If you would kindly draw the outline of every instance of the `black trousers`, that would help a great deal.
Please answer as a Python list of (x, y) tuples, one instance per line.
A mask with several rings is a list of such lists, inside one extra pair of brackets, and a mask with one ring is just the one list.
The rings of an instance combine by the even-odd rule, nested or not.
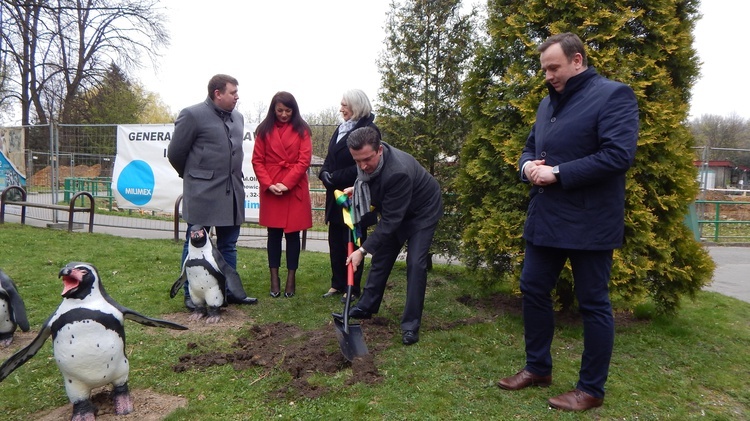
[(279, 268), (281, 264), (282, 244), (282, 237), (286, 238), (286, 266), (288, 270), (296, 270), (299, 265), (299, 259), (301, 247), (300, 231), (290, 232), (285, 234), (282, 228), (268, 228), (267, 248), (269, 268)]
[(386, 240), (378, 250), (372, 256), (370, 269), (364, 290), (357, 305), (360, 309), (372, 313), (377, 313), (381, 304), (388, 279), (397, 258), (405, 242), (408, 248), (406, 260), (407, 268), (407, 286), (405, 307), (401, 320), (401, 330), (419, 330), (423, 311), (427, 280), (427, 270), (429, 255), (429, 251), (437, 224), (430, 227), (414, 232), (405, 240), (401, 240), (395, 235)]
[[(347, 271), (346, 260), (348, 256), (348, 243), (351, 238), (351, 230), (346, 224), (330, 221), (328, 227), (328, 240), (331, 270), (332, 274), (331, 281), (331, 288), (344, 292), (347, 290)], [(361, 287), (361, 281), (364, 270), (364, 263), (355, 271), (353, 291), (351, 292), (355, 295), (360, 295)], [(365, 241), (367, 237), (366, 229), (361, 229), (361, 242)]]

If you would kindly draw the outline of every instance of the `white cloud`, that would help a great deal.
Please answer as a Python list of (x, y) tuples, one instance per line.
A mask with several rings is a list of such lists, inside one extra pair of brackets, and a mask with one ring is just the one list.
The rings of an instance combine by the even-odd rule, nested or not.
[[(202, 0), (161, 0), (171, 19), (167, 24), (172, 37), (172, 45), (162, 59), (156, 74), (150, 69), (137, 76), (149, 90), (158, 93), (173, 112), (203, 100), (206, 95), (206, 83), (214, 73), (228, 73), (240, 81), (240, 111), (253, 114), (259, 102), (267, 105), (275, 92), (285, 90), (296, 96), (302, 113), (311, 113), (338, 106), (342, 93), (349, 88), (363, 89), (374, 102), (381, 82), (376, 62), (383, 48), (385, 18), (391, 2), (384, 0), (373, 1), (331, 0), (288, 0), (284, 2), (233, 0), (208, 3)], [(696, 24), (695, 45), (702, 63), (701, 76), (693, 90), (691, 118), (705, 114), (726, 115), (734, 113), (750, 119), (750, 85), (742, 76), (750, 64), (750, 57), (742, 49), (746, 19), (750, 11), (750, 2), (743, 0), (701, 0), (703, 18)]]
[(727, 116), (734, 113), (745, 119), (750, 119), (750, 85), (745, 77), (750, 69), (750, 58), (744, 49), (746, 33), (747, 17), (750, 12), (750, 2), (743, 0), (701, 0), (700, 8), (703, 17), (696, 25), (694, 46), (698, 53), (701, 63), (701, 77), (693, 89), (690, 115), (694, 118), (706, 114)]
[(282, 90), (292, 93), (298, 101), (302, 113), (310, 113), (333, 107), (338, 109), (342, 93), (351, 88), (361, 88), (374, 102), (381, 81), (376, 62), (382, 49), (384, 34), (383, 26), (389, 2), (380, 0), (371, 2), (344, 0), (311, 1), (307, 0), (289, 0), (282, 2), (236, 0), (208, 2), (200, 0), (162, 0), (161, 4), (167, 8), (170, 21), (166, 23), (172, 39), (171, 47), (165, 52), (155, 73), (150, 67), (136, 76), (149, 91), (157, 92), (173, 112), (204, 100), (207, 94), (206, 84), (213, 74), (224, 73), (236, 77), (239, 82), (240, 104), (238, 108), (242, 113), (255, 112), (258, 102), (268, 105), (275, 92)]

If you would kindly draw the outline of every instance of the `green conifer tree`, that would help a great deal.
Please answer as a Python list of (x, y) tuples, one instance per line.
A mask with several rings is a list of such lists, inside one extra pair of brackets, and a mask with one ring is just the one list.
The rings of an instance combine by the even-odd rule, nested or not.
[[(518, 159), (533, 122), (538, 104), (547, 93), (536, 47), (551, 34), (570, 31), (579, 35), (586, 45), (590, 64), (603, 76), (626, 83), (634, 89), (639, 102), (641, 127), (635, 164), (628, 173), (626, 189), (626, 236), (624, 246), (616, 251), (610, 289), (620, 306), (632, 307), (650, 297), (661, 312), (674, 312), (683, 296), (692, 296), (711, 279), (714, 263), (684, 223), (688, 206), (697, 196), (696, 170), (693, 165), (692, 138), (686, 124), (690, 91), (699, 71), (691, 32), (698, 16), (698, 0), (575, 0), (559, 2), (532, 0), (523, 2), (490, 0), (488, 4), (488, 41), (480, 49), (467, 81), (464, 110), (474, 126), (463, 148), (459, 190), (466, 226), (463, 236), (467, 252), (463, 259), (470, 265), (489, 267), (490, 280), (504, 275), (517, 282), (524, 251), (522, 236), (529, 187), (519, 181)], [(565, 271), (556, 291), (560, 306), (572, 305), (572, 275)]]
[(433, 252), (457, 256), (460, 242), (460, 233), (452, 184), (455, 180), (460, 149), (470, 125), (460, 111), (461, 88), (465, 73), (464, 68), (473, 54), (474, 20), (476, 14), (473, 10), (461, 13), (461, 0), (407, 0), (399, 3), (392, 1), (386, 24), (386, 48), (379, 61), (382, 83), (376, 121), (386, 142), (413, 155), (441, 184), (446, 212), (438, 228), (433, 244)]
[(139, 90), (129, 81), (127, 77), (117, 65), (111, 64), (108, 70), (96, 87), (83, 92), (76, 96), (73, 106), (63, 112), (65, 118), (64, 123), (73, 124), (134, 124), (139, 122), (139, 117), (145, 108), (147, 102), (145, 98), (141, 96)]

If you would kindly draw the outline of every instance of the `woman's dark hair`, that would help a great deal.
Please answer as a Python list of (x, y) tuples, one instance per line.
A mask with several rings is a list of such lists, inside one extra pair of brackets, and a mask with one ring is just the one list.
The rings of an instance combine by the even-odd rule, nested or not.
[(297, 102), (293, 95), (284, 91), (280, 91), (275, 94), (271, 101), (266, 117), (258, 126), (255, 133), (255, 137), (267, 137), (273, 129), (276, 122), (275, 108), (277, 103), (281, 103), (292, 110), (292, 115), (290, 122), (293, 128), (301, 137), (305, 137), (305, 132), (311, 135), (311, 130), (309, 126), (305, 121), (300, 114)]

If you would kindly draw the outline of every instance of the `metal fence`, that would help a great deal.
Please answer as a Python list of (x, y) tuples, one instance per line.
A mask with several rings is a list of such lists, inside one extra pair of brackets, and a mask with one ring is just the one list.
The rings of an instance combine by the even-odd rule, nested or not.
[[(78, 125), (55, 124), (49, 125), (24, 127), (26, 143), (25, 160), (29, 200), (45, 203), (60, 203), (75, 192), (71, 185), (84, 186), (71, 180), (98, 180), (112, 178), (117, 145), (117, 125)], [(750, 156), (750, 150), (721, 148), (695, 147), (695, 160), (700, 163), (699, 170), (700, 194), (695, 204), (698, 238), (709, 241), (731, 241), (738, 238), (750, 241), (750, 213), (750, 204), (746, 195), (750, 193), (750, 187), (748, 169), (739, 166), (727, 169), (726, 177), (714, 177), (723, 181), (721, 188), (707, 188), (706, 180), (711, 173), (710, 162), (740, 160)], [(109, 226), (123, 229), (151, 231), (156, 230), (173, 231), (173, 213), (143, 215), (140, 211), (127, 210), (108, 212), (117, 208), (109, 192), (97, 191), (97, 207), (104, 212), (97, 211), (95, 225)], [(315, 175), (325, 156), (329, 140), (337, 125), (312, 125), (313, 163), (309, 174), (314, 220), (317, 227), (323, 227), (324, 188)], [(30, 208), (27, 212), (27, 218), (58, 223), (60, 218), (67, 219), (67, 214), (43, 209)], [(241, 236), (266, 237), (265, 229), (249, 224), (242, 229)], [(325, 230), (308, 231), (308, 239), (325, 239)], [(85, 215), (75, 215), (76, 221), (85, 225)], [(9, 215), (21, 211), (8, 208)]]
[(695, 215), (689, 215), (690, 219), (695, 218), (693, 229), (696, 233), (696, 238), (705, 241), (725, 243), (750, 243), (750, 182), (750, 169), (738, 163), (747, 162), (750, 157), (750, 149), (712, 147), (704, 146), (695, 148), (695, 161), (698, 165), (698, 182), (700, 186), (699, 196), (695, 202)]
[(703, 240), (719, 243), (750, 243), (750, 202), (746, 196), (742, 196), (742, 200), (733, 201), (719, 200), (700, 200), (696, 201), (696, 208), (703, 209), (702, 218), (697, 220), (699, 232), (699, 238)]
[[(26, 188), (29, 193), (29, 200), (41, 203), (59, 203), (74, 193), (75, 188), (84, 184), (80, 180), (100, 180), (112, 177), (117, 146), (117, 125), (78, 125), (55, 124), (40, 126), (23, 126), (26, 143), (25, 157), (26, 167)], [(135, 210), (124, 210), (117, 212), (117, 206), (112, 201), (111, 192), (97, 191), (97, 213), (94, 224), (136, 230), (173, 230), (173, 213), (167, 212), (160, 213), (152, 212), (147, 215)], [(309, 173), (314, 221), (317, 228), (324, 225), (323, 209), (325, 196), (322, 184), (317, 178), (317, 172), (324, 159), (329, 141), (337, 125), (311, 125), (313, 148), (313, 162)], [(28, 208), (27, 218), (58, 223), (60, 218), (67, 220), (67, 214), (43, 209)], [(265, 237), (266, 230), (251, 224), (242, 227), (241, 236)], [(324, 240), (326, 233), (322, 230), (312, 230), (307, 233), (307, 238)], [(9, 207), (7, 214), (20, 213), (20, 208)], [(84, 223), (85, 215), (75, 215), (76, 223)], [(164, 225), (161, 220), (169, 222)]]

